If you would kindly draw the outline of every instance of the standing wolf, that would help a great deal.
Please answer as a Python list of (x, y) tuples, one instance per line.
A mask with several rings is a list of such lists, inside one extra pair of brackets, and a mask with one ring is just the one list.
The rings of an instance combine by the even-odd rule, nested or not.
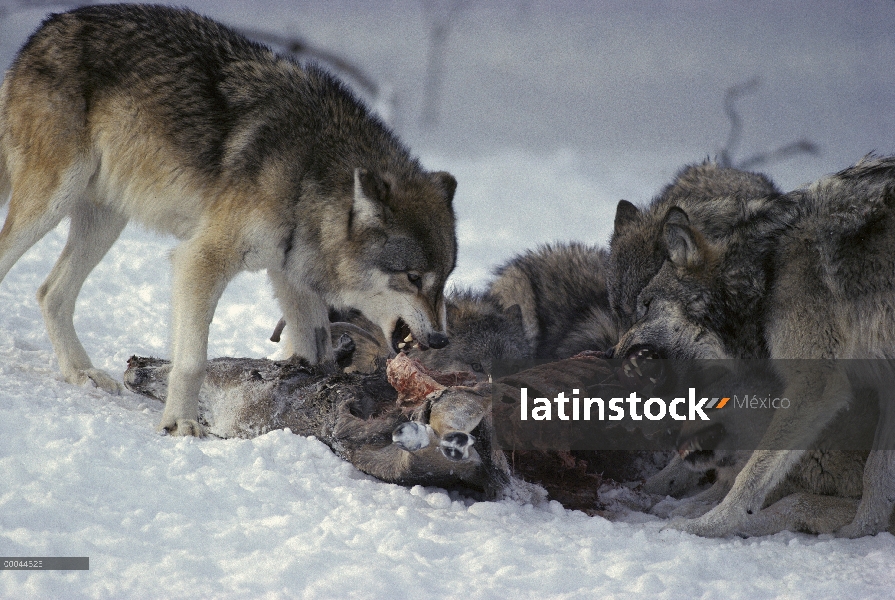
[(769, 357), (773, 359), (814, 359), (778, 362), (785, 388), (781, 395), (792, 400), (791, 409), (776, 412), (759, 447), (777, 449), (753, 451), (723, 502), (701, 517), (678, 525), (693, 533), (716, 536), (747, 531), (770, 493), (804, 455), (804, 451), (834, 419), (849, 418), (843, 411), (853, 404), (857, 386), (871, 390), (879, 400), (879, 415), (872, 448), (864, 470), (861, 500), (853, 520), (836, 533), (850, 537), (878, 533), (887, 527), (895, 499), (895, 377), (891, 361), (895, 356), (895, 158), (867, 158), (851, 168), (781, 197), (751, 200), (729, 224), (731, 233), (726, 239), (713, 239), (679, 207), (670, 208), (659, 240), (668, 257), (654, 277), (637, 296), (636, 324), (620, 339), (615, 355), (626, 358), (657, 355), (675, 359)]
[(217, 302), (230, 279), (240, 271), (266, 269), (289, 327), (287, 333), (295, 354), (315, 364), (332, 355), (327, 307), (357, 307), (370, 317), (394, 344), (410, 335), (423, 345), (437, 348), (446, 345), (443, 286), (456, 261), (456, 239), (452, 200), (456, 184), (450, 173), (427, 173), (390, 132), (339, 82), (318, 68), (300, 66), (191, 11), (154, 6), (105, 5), (50, 16), (19, 52), (0, 89), (0, 192), (11, 192), (10, 209), (0, 237), (0, 279), (24, 252), (68, 215), (71, 221), (68, 243), (37, 295), (64, 378), (78, 384), (91, 380), (106, 391), (117, 392), (120, 384), (92, 365), (73, 328), (75, 301), (81, 285), (131, 219), (182, 240), (173, 254), (172, 355), (169, 395), (159, 428), (180, 435), (202, 435), (197, 419), (197, 397), (204, 375), (209, 327)]

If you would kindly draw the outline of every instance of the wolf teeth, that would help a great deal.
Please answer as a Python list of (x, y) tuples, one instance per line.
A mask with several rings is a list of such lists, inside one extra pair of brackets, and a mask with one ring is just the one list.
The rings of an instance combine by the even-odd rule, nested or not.
[(412, 342), (414, 338), (412, 333), (406, 336), (403, 341), (406, 343)]
[(405, 342), (401, 342), (397, 344), (397, 346), (399, 349), (403, 349), (406, 345), (406, 343)]
[(657, 383), (657, 379), (653, 377), (650, 377), (649, 379), (653, 384)]
[(681, 458), (684, 459), (694, 452), (702, 450), (701, 446), (697, 440), (690, 440), (686, 446), (680, 454)]

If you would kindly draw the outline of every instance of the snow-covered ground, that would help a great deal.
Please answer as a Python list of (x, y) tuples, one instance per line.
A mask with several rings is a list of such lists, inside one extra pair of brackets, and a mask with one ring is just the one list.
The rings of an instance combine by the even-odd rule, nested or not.
[[(57, 572), (0, 571), (0, 598), (238, 597), (243, 598), (527, 598), (659, 597), (664, 598), (894, 598), (895, 538), (888, 534), (853, 541), (786, 533), (767, 538), (710, 540), (661, 529), (662, 522), (644, 515), (616, 523), (549, 505), (473, 502), (437, 489), (408, 489), (375, 481), (334, 457), (322, 443), (280, 431), (250, 441), (181, 439), (155, 434), (162, 405), (128, 393), (117, 397), (62, 381), (33, 295), (64, 244), (65, 224), (31, 249), (0, 285), (0, 556), (89, 556), (90, 571)], [(755, 95), (741, 101), (746, 126), (742, 156), (805, 136), (819, 143), (824, 154), (774, 165), (770, 172), (785, 189), (850, 164), (866, 152), (895, 153), (893, 66), (895, 58), (895, 7), (890, 1), (862, 1), (860, 9), (835, 2), (749, 2), (587, 3), (542, 1), (466, 3), (448, 39), (441, 121), (429, 129), (418, 125), (427, 13), (414, 1), (200, 2), (185, 3), (232, 23), (281, 29), (360, 61), (374, 76), (393, 85), (399, 100), (396, 127), (431, 169), (448, 169), (457, 176), (460, 253), (454, 285), (482, 285), (492, 268), (518, 251), (552, 239), (606, 242), (618, 198), (644, 202), (683, 164), (717, 152), (727, 132), (720, 101), (724, 88), (761, 74), (764, 84)], [(131, 354), (168, 356), (170, 241), (131, 226), (83, 287), (75, 325), (95, 364), (120, 377)], [(210, 340), (210, 356), (271, 356), (278, 348), (267, 340), (279, 316), (263, 274), (243, 274), (230, 286), (216, 313)], [(0, 56), (5, 64), (40, 18), (39, 10), (0, 19)]]
[[(89, 556), (90, 571), (54, 572), (0, 571), (0, 598), (121, 598), (126, 597), (351, 598), (592, 598), (596, 597), (745, 598), (892, 597), (895, 574), (895, 537), (885, 534), (856, 541), (784, 533), (765, 539), (706, 540), (677, 532), (660, 532), (662, 522), (646, 516), (616, 523), (564, 509), (554, 502), (541, 506), (469, 501), (438, 489), (407, 488), (375, 481), (335, 457), (321, 442), (280, 431), (251, 440), (196, 440), (157, 435), (161, 403), (128, 393), (117, 397), (62, 382), (33, 294), (62, 248), (65, 223), (32, 249), (0, 285), (0, 550), (2, 556)], [(169, 241), (131, 226), (84, 286), (75, 323), (96, 365), (120, 376), (131, 353), (167, 356)], [(242, 275), (229, 289), (217, 312), (211, 334), (211, 355), (266, 356), (277, 350), (267, 339), (279, 315), (261, 274)], [(500, 171), (508, 166), (501, 160), (478, 164), (481, 172)], [(550, 163), (554, 173), (568, 168), (564, 156)]]

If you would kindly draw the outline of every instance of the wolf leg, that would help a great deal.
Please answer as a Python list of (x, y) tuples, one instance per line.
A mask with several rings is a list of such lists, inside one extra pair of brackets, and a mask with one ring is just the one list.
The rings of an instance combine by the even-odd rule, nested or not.
[(818, 534), (831, 534), (844, 524), (853, 520), (858, 503), (855, 499), (818, 495), (800, 492), (785, 497), (761, 511), (740, 531), (740, 535), (753, 536), (771, 535), (784, 531)]
[(718, 479), (707, 489), (683, 499), (678, 506), (674, 507), (667, 515), (672, 518), (679, 517), (694, 518), (703, 515), (720, 502), (729, 492), (732, 486), (736, 472), (728, 468), (722, 468), (717, 471)]
[[(67, 169), (48, 169), (40, 156), (30, 155), (18, 159), (12, 172), (12, 192), (9, 211), (0, 238), (0, 281), (21, 256), (60, 222), (65, 215), (72, 215), (68, 241), (56, 264), (37, 294), (47, 329), (65, 380), (80, 385), (91, 379), (99, 387), (114, 394), (120, 390), (118, 383), (108, 375), (94, 368), (75, 333), (72, 320), (77, 296), (83, 282), (117, 237), (126, 222), (116, 215), (89, 203), (84, 197), (89, 180), (96, 166), (86, 160), (72, 158)], [(68, 158), (75, 156), (71, 148), (63, 146), (61, 152), (72, 151)]]
[(778, 411), (763, 438), (760, 447), (769, 449), (756, 450), (736, 478), (730, 491), (721, 503), (703, 516), (696, 519), (671, 522), (670, 527), (707, 537), (719, 537), (734, 534), (746, 535), (750, 523), (761, 510), (768, 495), (798, 461), (819, 433), (848, 402), (851, 397), (851, 389), (845, 373), (829, 366), (818, 369), (810, 366), (789, 368), (787, 374), (787, 387), (783, 395), (792, 400), (790, 409)]
[(6, 220), (0, 233), (0, 280), (2, 280), (24, 253), (60, 223), (82, 197), (91, 173), (85, 168), (80, 168), (76, 165), (67, 171), (49, 172), (39, 164), (31, 164), (22, 159), (22, 164), (13, 171), (10, 204)]
[(159, 428), (172, 434), (202, 436), (204, 432), (198, 421), (198, 397), (205, 375), (209, 328), (218, 302), (228, 282), (238, 271), (239, 252), (235, 243), (220, 239), (219, 230), (210, 227), (206, 235), (200, 234), (177, 247), (172, 255), (173, 270), (172, 301), (172, 365), (168, 385), (168, 394)]
[(110, 393), (118, 394), (121, 390), (120, 384), (108, 374), (94, 367), (78, 338), (73, 323), (73, 318), (77, 297), (86, 278), (118, 238), (128, 221), (123, 215), (85, 200), (71, 210), (71, 221), (68, 239), (65, 247), (46, 280), (39, 289), (37, 295), (49, 336), (60, 364), (60, 368), (67, 381), (81, 386), (90, 379), (98, 387)]
[(696, 472), (688, 467), (676, 452), (669, 464), (658, 473), (648, 478), (644, 483), (642, 488), (644, 492), (656, 495), (678, 497), (697, 486), (700, 479), (704, 476), (704, 472)]
[(307, 360), (311, 364), (317, 364), (332, 359), (333, 352), (328, 313), (328, 308), (319, 295), (309, 290), (299, 290), (288, 282), (283, 274), (269, 269), (268, 274), (287, 324), (285, 330), (287, 343), (286, 352)]
[(863, 485), (862, 496), (854, 520), (836, 532), (838, 536), (854, 538), (879, 533), (888, 527), (895, 503), (895, 391), (888, 386), (878, 388), (879, 398), (879, 417), (872, 450), (869, 454), (863, 473)]
[(835, 533), (841, 537), (854, 538), (877, 534), (887, 529), (895, 502), (895, 450), (875, 450), (870, 452), (864, 471), (863, 492), (861, 500), (853, 520)]

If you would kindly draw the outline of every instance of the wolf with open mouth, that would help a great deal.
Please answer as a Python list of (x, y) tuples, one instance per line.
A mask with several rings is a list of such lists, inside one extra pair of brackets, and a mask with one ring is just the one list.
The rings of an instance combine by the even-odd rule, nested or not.
[[(613, 352), (617, 358), (647, 361), (654, 358), (689, 359), (755, 358), (808, 359), (812, 361), (778, 361), (784, 396), (793, 401), (789, 410), (777, 412), (767, 429), (761, 447), (750, 455), (721, 503), (701, 517), (673, 524), (684, 531), (712, 537), (747, 533), (771, 492), (803, 457), (807, 447), (854, 404), (857, 388), (870, 389), (878, 400), (879, 416), (872, 448), (864, 469), (861, 499), (853, 520), (836, 531), (841, 536), (854, 537), (878, 533), (887, 527), (895, 501), (895, 381), (891, 360), (895, 357), (895, 236), (895, 158), (865, 158), (854, 166), (787, 194), (747, 199), (731, 217), (728, 236), (716, 238), (678, 206), (668, 207), (657, 243), (665, 258), (655, 276), (637, 294), (632, 327), (624, 334)], [(616, 265), (625, 261), (616, 255)]]
[(178, 435), (202, 435), (197, 399), (205, 371), (209, 326), (225, 286), (240, 272), (266, 270), (285, 318), (291, 352), (313, 365), (333, 358), (328, 308), (359, 308), (397, 345), (415, 340), (423, 347), (439, 348), (448, 344), (443, 289), (456, 261), (455, 219), (452, 204), (456, 181), (448, 172), (427, 172), (384, 124), (337, 79), (321, 69), (282, 57), (219, 23), (188, 10), (149, 5), (95, 5), (48, 17), (20, 51), (0, 88), (0, 202), (11, 202), (0, 238), (0, 280), (32, 245), (69, 216), (69, 241), (37, 296), (64, 379), (75, 384), (92, 383), (111, 393), (120, 391), (120, 382), (93, 366), (74, 329), (73, 316), (79, 289), (131, 219), (181, 241), (172, 254), (172, 364), (169, 393), (159, 429)]

